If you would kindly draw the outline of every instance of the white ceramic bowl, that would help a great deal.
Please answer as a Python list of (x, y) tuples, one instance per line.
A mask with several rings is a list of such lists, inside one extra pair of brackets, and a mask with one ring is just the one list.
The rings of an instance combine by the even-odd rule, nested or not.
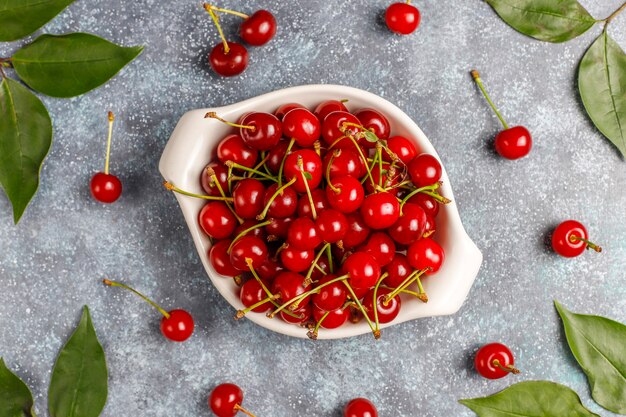
[[(306, 85), (279, 90), (224, 107), (194, 110), (183, 115), (166, 146), (161, 158), (159, 168), (164, 178), (180, 188), (195, 193), (203, 193), (199, 180), (202, 170), (212, 157), (217, 143), (233, 129), (216, 120), (203, 118), (206, 112), (214, 111), (227, 120), (235, 121), (244, 113), (252, 111), (273, 112), (279, 105), (289, 102), (298, 102), (312, 109), (319, 103), (328, 99), (347, 99), (347, 107), (351, 110), (367, 107), (375, 108), (387, 116), (392, 127), (392, 134), (402, 135), (413, 139), (421, 151), (439, 157), (424, 133), (403, 111), (383, 98), (359, 89), (335, 85)], [(444, 168), (442, 176), (443, 186), (439, 191), (453, 202), (442, 207), (437, 218), (437, 232), (434, 236), (445, 250), (445, 261), (438, 273), (423, 280), (424, 286), (430, 301), (426, 303), (403, 296), (401, 312), (393, 322), (381, 327), (397, 324), (417, 318), (453, 314), (461, 307), (479, 270), (482, 260), (482, 254), (467, 234), (461, 222), (448, 176)], [(211, 265), (207, 254), (211, 244), (199, 225), (197, 216), (204, 204), (202, 200), (175, 194), (177, 198), (203, 264), (209, 277), (217, 289), (236, 310), (244, 308), (238, 297), (238, 289), (232, 279), (220, 276)], [(285, 323), (278, 317), (271, 319), (260, 313), (248, 313), (247, 319), (276, 332), (296, 337), (306, 338), (306, 330), (298, 326)], [(347, 323), (340, 328), (331, 330), (320, 329), (319, 339), (343, 338), (371, 332), (367, 324), (363, 319), (359, 324)], [(231, 319), (235, 312), (224, 311), (224, 318)]]

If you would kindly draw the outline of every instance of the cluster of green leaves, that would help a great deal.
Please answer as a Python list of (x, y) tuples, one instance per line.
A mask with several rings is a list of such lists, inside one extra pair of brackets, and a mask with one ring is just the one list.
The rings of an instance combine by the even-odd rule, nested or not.
[(597, 128), (617, 147), (624, 157), (626, 157), (626, 82), (626, 55), (623, 50), (607, 33), (608, 24), (626, 5), (623, 6), (607, 19), (597, 20), (576, 0), (485, 0), (505, 22), (518, 31), (539, 40), (556, 43), (568, 41), (584, 33), (597, 23), (605, 23), (603, 32), (589, 48), (579, 64), (578, 85), (581, 98), (587, 113)]
[[(38, 188), (41, 167), (52, 143), (52, 122), (45, 106), (30, 89), (49, 96), (64, 98), (83, 94), (105, 83), (142, 52), (143, 47), (122, 47), (94, 35), (83, 33), (73, 33), (60, 36), (43, 35), (20, 49), (11, 58), (0, 58), (0, 183), (13, 206), (14, 222), (18, 222)], [(0, 0), (0, 42), (14, 41), (32, 33), (57, 15), (75, 0)], [(6, 77), (11, 67), (28, 89), (18, 81)]]
[[(604, 408), (618, 414), (626, 414), (626, 326), (615, 321), (603, 317), (578, 314), (571, 312), (555, 301), (557, 310), (562, 320), (567, 340), (572, 353), (587, 376), (590, 386), (593, 399)], [(525, 417), (600, 417), (583, 406), (577, 394), (568, 387), (547, 381), (528, 381), (515, 384), (504, 390), (488, 397), (460, 400), (465, 405), (481, 417), (508, 417), (512, 416)]]
[[(108, 390), (108, 374), (104, 351), (97, 337), (87, 306), (83, 310), (82, 317), (76, 329), (59, 354), (53, 370), (48, 395), (48, 410), (51, 417), (98, 417), (102, 411), (106, 402)], [(0, 357), (0, 417), (35, 417), (33, 396), (25, 383), (9, 370)]]

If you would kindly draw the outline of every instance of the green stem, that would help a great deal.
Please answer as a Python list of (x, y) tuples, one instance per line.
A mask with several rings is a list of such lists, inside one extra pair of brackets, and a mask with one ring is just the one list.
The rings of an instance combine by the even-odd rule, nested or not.
[(292, 138), (289, 143), (282, 160), (279, 168), (278, 177), (278, 183), (279, 187), (281, 186), (282, 182), (282, 176), (286, 159), (290, 152), (295, 142), (295, 138)]
[(604, 20), (605, 22), (605, 27), (618, 15), (624, 10), (626, 9), (626, 3), (625, 3), (621, 6), (614, 12), (608, 17)]
[(346, 278), (342, 281), (347, 288), (356, 304), (366, 320), (376, 339), (377, 339), (381, 336), (376, 334), (376, 330), (373, 325), (371, 321), (367, 315), (365, 310), (359, 299), (355, 295), (354, 291), (348, 282)]
[(260, 306), (275, 299), (275, 296), (271, 297), (267, 297), (264, 299), (250, 306), (243, 310), (238, 310), (235, 317), (236, 320), (243, 318), (246, 314)]
[(326, 247), (326, 249), (327, 257), (329, 265), (329, 270), (332, 275), (334, 272), (333, 260), (331, 247), (330, 245)]
[(277, 181), (277, 179), (262, 172), (255, 169), (244, 166), (239, 164), (232, 161), (226, 161), (225, 165), (227, 166), (249, 172), (252, 172), (262, 177), (266, 178), (275, 182)]
[(223, 31), (219, 22), (219, 18), (209, 5), (205, 4), (204, 7), (211, 17), (218, 31), (219, 35), (222, 40), (224, 48), (224, 54), (227, 55), (230, 51), (230, 47), (229, 49), (228, 43), (224, 35)]
[(311, 276), (313, 271), (318, 264), (317, 264), (322, 255), (323, 255), (328, 247), (330, 247), (330, 243), (326, 243), (318, 253), (316, 256), (307, 273), (304, 281), (303, 286), (306, 287), (311, 284)]
[(278, 184), (279, 188), (276, 191), (271, 197), (261, 213), (256, 217), (259, 221), (264, 219), (266, 216), (269, 210), (271, 205), (276, 198), (280, 195), (281, 195), (284, 190), (293, 184), (296, 180), (296, 178), (295, 177), (282, 187), (281, 188), (280, 183)]
[[(221, 196), (225, 198), (227, 197), (221, 185), (213, 168), (209, 167), (207, 169), (207, 174), (213, 182), (218, 190)], [(228, 208), (237, 220), (239, 224), (243, 224), (244, 220), (237, 214), (234, 208), (229, 202), (225, 202)]]
[(376, 332), (380, 333), (380, 325), (378, 316), (378, 312), (377, 297), (379, 287), (383, 281), (388, 275), (386, 271), (380, 278), (377, 283), (374, 289), (373, 294), (373, 303), (374, 313)]
[(105, 279), (104, 278), (103, 283), (106, 285), (114, 287), (120, 287), (130, 291), (137, 295), (156, 309), (167, 319), (170, 319), (170, 314), (153, 301), (138, 291), (131, 287), (125, 284), (118, 282)]
[(192, 197), (206, 200), (219, 201), (224, 201), (226, 202), (233, 201), (233, 197), (218, 197), (205, 195), (201, 195), (185, 191), (180, 189), (167, 181), (164, 181), (164, 187), (169, 190), (180, 194)]
[(318, 339), (317, 338), (320, 326), (330, 313), (330, 311), (329, 311), (324, 314), (316, 324), (313, 330), (307, 333), (308, 337), (314, 340)]
[(235, 242), (236, 242), (248, 233), (253, 230), (269, 225), (272, 221), (266, 221), (264, 222), (255, 224), (239, 233), (232, 241), (227, 250), (227, 253), (230, 253), (231, 250)]
[(490, 98), (488, 94), (485, 89), (479, 74), (477, 70), (472, 70), (471, 75), (481, 91), (483, 95), (501, 122), (505, 129), (509, 129), (508, 125)]
[(105, 167), (104, 172), (107, 176), (109, 173), (109, 169), (110, 155), (112, 135), (113, 125), (114, 119), (114, 115), (110, 110), (108, 113), (108, 131), (107, 144), (105, 162)]

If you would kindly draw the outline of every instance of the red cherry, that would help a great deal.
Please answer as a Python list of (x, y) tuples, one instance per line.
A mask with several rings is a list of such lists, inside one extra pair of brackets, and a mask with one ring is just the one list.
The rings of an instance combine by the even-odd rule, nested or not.
[(269, 217), (282, 218), (289, 217), (295, 214), (298, 207), (298, 197), (296, 192), (290, 187), (288, 187), (283, 190), (270, 202), (270, 200), (278, 190), (278, 184), (275, 183), (271, 185), (266, 189), (263, 202), (264, 207), (269, 204), (269, 208), (267, 214)]
[(320, 327), (327, 329), (334, 329), (340, 327), (345, 324), (350, 316), (350, 309), (346, 307), (347, 308), (339, 308), (328, 312), (319, 308), (315, 307), (313, 309), (313, 316), (316, 322), (318, 322), (323, 319), (320, 325)]
[[(313, 201), (313, 205), (315, 206), (316, 212), (319, 216), (322, 212), (330, 207), (326, 196), (326, 192), (322, 189), (319, 188), (311, 191), (311, 197)], [(313, 219), (313, 215), (310, 202), (307, 195), (303, 195), (299, 200), (297, 210), (298, 216), (303, 217), (307, 217)]]
[(210, 162), (203, 170), (201, 176), (201, 184), (203, 189), (208, 196), (221, 197), (222, 195), (209, 173), (211, 170), (214, 172), (218, 182), (224, 192), (228, 192), (228, 168), (222, 164), (217, 162)]
[(396, 251), (396, 247), (391, 237), (386, 232), (376, 232), (371, 235), (363, 246), (359, 250), (371, 254), (376, 260), (380, 267), (384, 267), (392, 261)]
[(411, 34), (418, 28), (421, 18), (419, 10), (414, 6), (405, 2), (398, 2), (390, 5), (387, 9), (385, 15), (385, 20), (388, 27), (392, 32), (403, 35)]
[(365, 223), (372, 229), (386, 229), (395, 223), (398, 219), (400, 215), (400, 208), (399, 203), (396, 197), (390, 193), (386, 192), (378, 192), (380, 193), (371, 194), (366, 197), (365, 198), (360, 209), (361, 214)]
[(218, 417), (233, 417), (240, 411), (250, 416), (252, 415), (251, 413), (241, 407), (243, 400), (243, 392), (237, 385), (229, 383), (223, 383), (214, 388), (209, 397), (208, 403), (213, 413)]
[(323, 162), (323, 172), (328, 172), (328, 167), (330, 163), (329, 179), (345, 176), (352, 176), (356, 178), (361, 178), (367, 173), (365, 164), (358, 151), (351, 149), (341, 149), (336, 152), (328, 152), (325, 156)]
[[(388, 119), (383, 114), (376, 110), (371, 108), (363, 108), (353, 114), (359, 119), (361, 125), (375, 134), (380, 140), (386, 140), (389, 138), (391, 129)], [(367, 143), (370, 147), (374, 147), (374, 143), (368, 142)]]
[(249, 261), (251, 261), (251, 267), (255, 269), (260, 267), (266, 260), (268, 256), (268, 252), (266, 244), (260, 239), (254, 236), (247, 235), (240, 238), (233, 243), (230, 252), (230, 261), (234, 267), (242, 271), (246, 271), (250, 270)]
[(337, 111), (348, 112), (348, 110), (342, 101), (335, 100), (328, 100), (319, 104), (314, 111), (314, 113), (322, 123), (327, 115), (333, 112)]
[[(345, 111), (336, 111), (327, 115), (324, 119), (322, 125), (322, 135), (325, 142), (330, 146), (338, 139), (345, 135), (342, 131), (344, 123), (352, 123), (360, 126), (360, 122), (358, 118), (352, 114)], [(354, 144), (348, 139), (344, 139), (334, 145), (334, 148), (341, 148), (354, 149)], [(347, 126), (346, 134), (347, 133), (355, 135), (360, 131), (359, 128), (352, 126)]]
[(322, 241), (328, 243), (336, 243), (344, 238), (348, 230), (348, 224), (345, 214), (333, 209), (329, 209), (319, 213), (316, 222), (317, 231)]
[(330, 274), (330, 265), (328, 262), (327, 257), (322, 256), (317, 262), (317, 267), (313, 269), (311, 276), (311, 280), (315, 282), (321, 280), (326, 276)]
[(432, 217), (436, 217), (439, 211), (439, 203), (431, 196), (424, 193), (419, 193), (409, 198), (408, 203), (416, 204), (420, 206), (424, 211), (428, 215)]
[[(278, 174), (280, 167), (285, 156), (285, 154), (289, 145), (289, 141), (281, 140), (277, 145), (268, 151), (266, 164), (269, 170), (274, 174)], [(299, 148), (295, 143), (291, 149), (290, 153), (299, 149)]]
[(270, 149), (277, 145), (282, 135), (282, 125), (279, 119), (272, 114), (261, 112), (252, 112), (243, 117), (239, 124), (244, 125), (240, 129), (240, 135), (246, 144), (250, 147), (257, 150), (265, 151)]
[(359, 209), (364, 201), (364, 190), (359, 180), (350, 176), (335, 178), (331, 181), (332, 185), (328, 185), (326, 189), (326, 197), (331, 207), (343, 213), (350, 213)]
[(363, 252), (356, 252), (348, 257), (347, 258), (342, 266), (343, 271), (350, 277), (348, 278), (350, 285), (354, 288), (370, 288), (374, 286), (380, 277), (380, 267), (373, 255)]
[(301, 217), (294, 220), (289, 227), (287, 241), (290, 246), (296, 249), (303, 250), (315, 249), (322, 241), (322, 239), (315, 223), (309, 217)]
[[(417, 151), (416, 147), (412, 141), (402, 136), (393, 136), (387, 140), (387, 147), (407, 166), (417, 155)], [(385, 161), (391, 162), (391, 159), (387, 153), (383, 151), (382, 154)]]
[(412, 267), (419, 270), (430, 268), (425, 274), (434, 274), (439, 270), (444, 260), (444, 251), (442, 247), (433, 240), (429, 238), (423, 238), (410, 245), (407, 251), (407, 257)]
[(428, 215), (426, 215), (426, 222), (424, 228), (424, 232), (423, 237), (428, 237), (432, 235), (436, 230), (436, 226), (434, 218)]
[(301, 272), (307, 270), (311, 265), (315, 257), (315, 252), (312, 250), (299, 250), (295, 248), (289, 246), (280, 251), (280, 259), (284, 267), (288, 270), (294, 272)]
[(232, 235), (237, 224), (237, 220), (225, 203), (221, 201), (214, 201), (206, 204), (201, 211), (199, 215), (199, 222), (202, 229), (207, 235), (215, 239), (224, 239)]
[(384, 271), (388, 274), (384, 281), (385, 284), (390, 287), (395, 288), (399, 287), (403, 282), (413, 271), (413, 269), (410, 264), (406, 256), (399, 253), (395, 253), (393, 258), (391, 262), (384, 267)]
[(246, 179), (240, 180), (234, 188), (232, 192), (234, 209), (238, 216), (244, 219), (253, 219), (262, 212), (264, 206), (265, 188), (262, 182), (256, 179), (250, 178), (244, 178)]
[(276, 21), (272, 13), (266, 10), (258, 10), (242, 22), (240, 26), (240, 30), (239, 34), (242, 40), (248, 44), (254, 46), (260, 46), (265, 44), (273, 38), (276, 32)]
[(427, 219), (424, 211), (419, 205), (410, 203), (405, 203), (401, 210), (402, 214), (396, 222), (388, 230), (389, 235), (397, 242), (403, 245), (409, 245), (421, 238), (424, 234)]
[(575, 257), (580, 255), (588, 248), (595, 250), (597, 252), (601, 252), (602, 248), (588, 240), (588, 233), (585, 227), (580, 222), (573, 220), (567, 220), (558, 225), (554, 231), (552, 237), (552, 248), (560, 255), (566, 257)]
[(498, 154), (507, 159), (513, 160), (521, 158), (529, 154), (532, 147), (532, 140), (530, 132), (524, 126), (516, 126), (503, 130), (497, 134), (495, 140), (495, 148)]
[(277, 261), (269, 257), (268, 257), (264, 263), (255, 270), (259, 276), (263, 281), (268, 283), (272, 282), (277, 275), (284, 270), (283, 266)]
[(236, 76), (242, 73), (247, 68), (248, 62), (248, 53), (246, 48), (241, 44), (234, 42), (227, 42), (229, 48), (228, 52), (225, 51), (224, 44), (221, 42), (212, 49), (209, 55), (209, 62), (214, 71), (219, 75), (226, 77)]
[[(376, 185), (378, 185), (379, 176), (383, 188), (387, 188), (395, 186), (399, 181), (400, 183), (402, 170), (397, 168), (393, 169), (388, 162), (382, 163), (383, 173), (380, 175), (380, 165), (376, 164), (371, 171), (372, 178), (374, 179)], [(368, 176), (365, 182), (365, 189), (370, 194), (378, 191)], [(393, 195), (397, 195), (400, 189), (398, 188), (393, 188), (387, 192)]]
[[(376, 304), (378, 319), (379, 323), (388, 323), (394, 320), (400, 312), (401, 302), (399, 295), (397, 295), (387, 301), (385, 297), (393, 291), (391, 289), (383, 288), (379, 288), (377, 292)], [(367, 315), (371, 320), (375, 320), (374, 309), (374, 291), (372, 288), (364, 297), (363, 306), (366, 310)]]
[[(284, 171), (285, 178), (289, 181), (294, 178), (296, 179), (292, 186), (297, 192), (302, 193), (306, 192), (305, 177), (301, 174), (303, 172), (310, 174), (310, 179), (306, 179), (309, 189), (312, 190), (318, 187), (322, 179), (322, 162), (319, 155), (311, 149), (302, 149), (289, 154), (285, 160)], [(299, 159), (302, 159), (302, 167), (299, 166)]]
[[(325, 311), (332, 311), (341, 308), (346, 301), (347, 297), (347, 293), (345, 285), (341, 282), (338, 281), (324, 286), (319, 289), (319, 292), (313, 295), (312, 301), (316, 308)], [(326, 283), (337, 277), (336, 275), (328, 274), (319, 280), (318, 286)]]
[[(283, 271), (275, 279), (272, 285), (272, 294), (280, 294), (280, 302), (285, 303), (303, 294), (308, 291), (310, 286), (305, 286), (305, 277), (295, 272)], [(310, 300), (310, 296), (308, 296), (298, 303), (302, 306), (306, 305)]]
[(303, 105), (298, 103), (287, 103), (280, 106), (274, 111), (274, 114), (281, 122), (286, 113), (293, 109), (297, 108), (301, 108), (305, 109), (307, 108)]
[(345, 406), (343, 416), (346, 417), (378, 417), (378, 413), (376, 408), (372, 402), (364, 398), (357, 398), (352, 400)]
[(284, 310), (280, 312), (281, 319), (288, 323), (293, 324), (301, 325), (307, 322), (312, 316), (312, 312), (313, 308), (310, 304), (307, 304), (292, 312), (298, 317), (289, 316)]
[(218, 145), (217, 150), (217, 158), (223, 163), (230, 161), (251, 168), (255, 167), (258, 157), (258, 151), (254, 150), (247, 146), (239, 135), (231, 134), (222, 139)]
[[(240, 290), (240, 299), (243, 305), (247, 308), (252, 306), (258, 303), (267, 298), (267, 296), (263, 288), (259, 282), (255, 279), (250, 279), (243, 284)], [(267, 311), (271, 309), (272, 305), (271, 303), (267, 302), (251, 310), (253, 312), (262, 313)]]
[(484, 377), (490, 379), (499, 379), (511, 373), (516, 374), (520, 372), (514, 366), (514, 358), (512, 352), (504, 345), (500, 343), (490, 343), (480, 348), (476, 354), (474, 363), (478, 373)]
[(258, 225), (257, 221), (252, 219), (246, 219), (240, 224), (236, 227), (234, 233), (233, 231), (233, 236), (238, 236), (245, 231), (248, 231), (244, 234), (254, 236), (262, 240), (266, 240), (267, 236), (266, 230), (262, 227), (257, 227)]
[(274, 236), (279, 238), (286, 239), (290, 223), (296, 218), (293, 217), (288, 217), (284, 218), (271, 218), (267, 219), (270, 223), (264, 227), (269, 236)]
[(303, 108), (295, 108), (285, 114), (282, 122), (283, 124), (283, 136), (294, 139), (297, 144), (302, 147), (311, 147), (320, 137), (321, 126), (317, 117), (307, 109)]
[(163, 335), (170, 340), (180, 342), (187, 340), (192, 335), (194, 328), (194, 321), (191, 315), (187, 311), (179, 309), (169, 311), (169, 317), (162, 317), (160, 325), (160, 329)]
[(345, 248), (353, 248), (359, 245), (365, 241), (368, 237), (370, 233), (370, 229), (364, 222), (360, 213), (357, 211), (352, 213), (346, 214), (346, 219), (348, 223), (348, 230), (342, 241)]
[(98, 172), (91, 178), (90, 187), (92, 195), (97, 201), (104, 203), (113, 203), (122, 195), (122, 183), (117, 176), (110, 174), (106, 174), (102, 172)]
[(232, 241), (229, 239), (221, 240), (214, 243), (209, 250), (209, 259), (211, 264), (218, 274), (226, 276), (233, 277), (238, 275), (242, 272), (233, 266), (230, 261), (230, 256), (227, 251)]
[(420, 154), (409, 164), (408, 168), (411, 180), (417, 188), (435, 184), (441, 179), (442, 171), (441, 165), (435, 157), (429, 154)]

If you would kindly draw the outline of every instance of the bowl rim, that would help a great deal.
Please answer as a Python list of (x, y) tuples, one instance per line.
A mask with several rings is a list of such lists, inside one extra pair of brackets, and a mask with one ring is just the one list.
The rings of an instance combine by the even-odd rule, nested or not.
[[(159, 164), (159, 169), (164, 179), (182, 187), (189, 183), (188, 191), (199, 187), (198, 174), (202, 168), (193, 171), (189, 161), (208, 144), (198, 141), (208, 137), (204, 142), (214, 141), (211, 150), (227, 133), (215, 133), (216, 138), (211, 139), (211, 132), (227, 131), (228, 127), (215, 120), (204, 120), (205, 112), (214, 111), (226, 118), (234, 116), (238, 117), (248, 110), (272, 111), (281, 104), (308, 100), (314, 96), (326, 96), (320, 100), (345, 98), (351, 101), (368, 103), (360, 107), (374, 107), (391, 119), (400, 120), (394, 124), (409, 132), (408, 137), (416, 143), (421, 151), (432, 154), (441, 162), (441, 158), (419, 126), (403, 111), (391, 102), (375, 94), (353, 87), (329, 84), (309, 84), (281, 89), (225, 106), (193, 110), (186, 113), (182, 116), (164, 148)], [(447, 274), (455, 274), (455, 286), (438, 292), (446, 295), (448, 299), (436, 299), (432, 296), (428, 304), (414, 303), (407, 308), (406, 302), (397, 318), (389, 324), (380, 325), (381, 329), (419, 318), (454, 314), (459, 310), (468, 294), (482, 263), (482, 254), (463, 227), (445, 166), (442, 162), (442, 194), (453, 201), (441, 207), (439, 216), (445, 213), (447, 225), (443, 231), (444, 239), (453, 241), (455, 266), (450, 265), (448, 251), (446, 249), (446, 261), (436, 276), (435, 285), (424, 284), (429, 293), (441, 286), (437, 281), (448, 280)], [(197, 219), (198, 209), (203, 203), (191, 198), (175, 194), (206, 272), (213, 284), (224, 298), (237, 310), (243, 307), (238, 296), (229, 288), (235, 285), (232, 280), (226, 280), (213, 269), (208, 258), (209, 240), (200, 229)], [(267, 329), (293, 337), (306, 338), (306, 330), (299, 326), (268, 318), (262, 313), (250, 313), (246, 318)], [(318, 339), (334, 339), (351, 337), (372, 332), (366, 322), (362, 320), (357, 324), (348, 323), (336, 329), (320, 329)], [(195, 184), (188, 181), (194, 177)]]

